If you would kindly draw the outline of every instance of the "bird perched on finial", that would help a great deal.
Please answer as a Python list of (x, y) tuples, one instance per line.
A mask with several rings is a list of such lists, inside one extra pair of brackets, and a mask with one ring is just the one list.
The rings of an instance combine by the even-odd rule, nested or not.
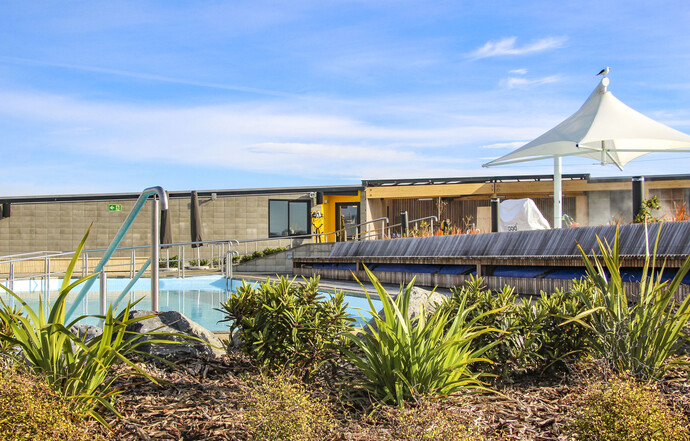
[(598, 73), (597, 76), (604, 75), (602, 76), (607, 76), (610, 70), (611, 69), (607, 66)]

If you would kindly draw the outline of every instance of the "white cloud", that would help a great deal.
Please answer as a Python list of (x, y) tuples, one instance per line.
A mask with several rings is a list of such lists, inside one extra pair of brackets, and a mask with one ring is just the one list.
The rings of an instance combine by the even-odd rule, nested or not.
[(527, 69), (522, 68), (520, 69), (514, 69), (509, 71), (509, 74), (524, 75), (526, 75), (528, 71)]
[[(416, 104), (397, 96), (390, 99), (376, 98), (338, 102), (337, 111), (332, 103), (309, 100), (246, 101), (220, 105), (169, 106), (93, 101), (68, 96), (0, 90), (0, 131), (13, 139), (25, 140), (42, 161), (51, 161), (64, 156), (77, 157), (87, 155), (99, 164), (127, 162), (138, 167), (190, 166), (200, 177), (206, 170), (227, 171), (228, 177), (258, 173), (290, 177), (297, 182), (306, 177), (331, 182), (338, 179), (353, 182), (363, 178), (455, 176), (485, 174), (477, 154), (478, 146), (510, 147), (510, 140), (533, 138), (555, 123), (559, 115), (552, 115), (556, 101), (526, 104), (523, 96), (515, 102), (503, 99), (494, 91), (478, 102), (473, 95), (417, 98)], [(108, 169), (113, 179), (132, 175), (128, 170)], [(536, 108), (547, 116), (515, 111), (526, 106)], [(109, 191), (121, 191), (123, 183), (114, 183)], [(464, 102), (477, 102), (477, 106), (465, 107)], [(246, 183), (243, 186), (260, 186), (264, 184)]]
[(552, 75), (550, 76), (532, 79), (521, 77), (509, 77), (500, 81), (501, 86), (509, 89), (518, 88), (524, 88), (539, 85), (558, 82), (562, 78), (558, 75)]
[(495, 127), (408, 127), (391, 124), (375, 124), (351, 117), (314, 112), (309, 113), (266, 103), (244, 103), (240, 105), (159, 108), (132, 104), (118, 104), (84, 101), (63, 96), (0, 92), (0, 99), (4, 104), (0, 111), (5, 120), (29, 121), (43, 130), (37, 134), (48, 155), (59, 155), (63, 152), (81, 153), (138, 162), (149, 161), (293, 175), (361, 177), (376, 170), (382, 170), (425, 174), (435, 171), (450, 171), (472, 159), (435, 151), (440, 146), (457, 145), (460, 141), (497, 132)]
[(7, 63), (34, 66), (38, 66), (57, 67), (72, 70), (97, 73), (114, 76), (138, 79), (164, 83), (169, 83), (207, 88), (232, 91), (244, 92), (253, 94), (270, 96), (299, 98), (299, 95), (258, 88), (247, 87), (236, 85), (199, 81), (148, 73), (106, 68), (94, 66), (75, 64), (59, 63), (32, 59), (12, 57), (0, 57), (0, 62)]
[(487, 149), (514, 149), (526, 144), (527, 141), (518, 141), (514, 142), (495, 143), (481, 146), (480, 148)]
[(509, 37), (496, 41), (489, 41), (479, 48), (469, 54), (469, 58), (477, 59), (497, 56), (514, 55), (524, 55), (562, 47), (567, 39), (564, 37), (548, 37), (534, 41), (532, 43), (519, 47), (516, 46), (517, 37)]

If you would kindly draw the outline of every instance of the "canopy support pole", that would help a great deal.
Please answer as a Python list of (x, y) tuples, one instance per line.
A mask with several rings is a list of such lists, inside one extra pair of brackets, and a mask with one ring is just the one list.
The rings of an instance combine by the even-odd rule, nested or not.
[(554, 206), (554, 210), (553, 228), (561, 228), (562, 226), (562, 159), (559, 155), (554, 158), (554, 192), (553, 196)]

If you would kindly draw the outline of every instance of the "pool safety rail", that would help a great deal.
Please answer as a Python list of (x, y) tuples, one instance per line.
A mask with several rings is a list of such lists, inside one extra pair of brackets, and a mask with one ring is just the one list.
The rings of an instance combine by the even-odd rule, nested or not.
[[(158, 311), (158, 281), (159, 276), (157, 263), (159, 258), (160, 239), (159, 236), (159, 210), (168, 210), (168, 199), (164, 189), (159, 186), (144, 189), (109, 246), (105, 251), (101, 259), (94, 269), (93, 273), (102, 273), (103, 269), (116, 250), (137, 216), (150, 196), (154, 196), (152, 200), (151, 233), (151, 248), (150, 258), (145, 266), (151, 265), (151, 262), (156, 262), (151, 267), (151, 306), (153, 311)], [(95, 281), (94, 277), (85, 282), (75, 301), (72, 306), (68, 311), (66, 317), (71, 317), (78, 305), (83, 299)], [(101, 292), (101, 315), (105, 312), (103, 309), (105, 302), (104, 298), (107, 293)], [(142, 269), (136, 276), (137, 280), (143, 273)], [(105, 285), (103, 275), (101, 285)]]
[[(28, 282), (38, 282), (45, 299), (49, 299), (52, 279), (61, 278), (74, 252), (44, 251), (0, 257), (0, 267), (4, 275), (0, 277), (0, 283), (14, 291), (15, 283)], [(188, 274), (187, 270), (209, 272), (216, 272), (232, 274), (232, 268), (226, 268), (224, 256), (228, 253), (232, 256), (240, 254), (230, 248), (240, 243), (236, 240), (221, 241), (183, 242), (163, 245), (166, 254), (169, 254), (169, 247), (178, 247), (177, 255), (172, 257), (165, 255), (159, 258), (160, 271), (173, 272), (179, 278), (185, 278)], [(149, 255), (150, 246), (119, 247), (102, 269), (99, 281), (115, 274), (119, 277), (126, 277), (132, 280), (124, 291), (122, 297), (130, 290), (132, 285), (150, 269), (150, 257), (142, 257), (142, 251)], [(103, 249), (88, 249), (81, 252), (78, 264), (73, 273), (82, 277), (95, 272), (97, 259), (107, 250)], [(200, 260), (209, 260), (209, 266), (199, 267), (197, 257), (185, 257), (184, 248), (193, 245), (207, 245), (207, 251)], [(101, 281), (99, 286), (103, 287), (105, 282)]]
[[(245, 254), (251, 254), (249, 246), (253, 244), (256, 252), (259, 244), (274, 241), (290, 241), (292, 247), (304, 240), (315, 239), (325, 236), (343, 234), (350, 240), (365, 240), (383, 237), (389, 219), (384, 217), (365, 222), (333, 232), (298, 236), (264, 238), (243, 240), (230, 239), (159, 244), (159, 211), (167, 209), (168, 202), (165, 191), (160, 187), (152, 187), (144, 190), (108, 247), (104, 249), (93, 249), (83, 250), (79, 258), (81, 263), (75, 271), (82, 276), (99, 273), (100, 315), (107, 311), (106, 301), (108, 273), (117, 273), (121, 276), (128, 276), (131, 280), (113, 304), (117, 305), (147, 270), (151, 273), (151, 302), (153, 310), (158, 310), (159, 271), (177, 270), (177, 277), (185, 278), (187, 270), (218, 271), (231, 281), (233, 275), (233, 257), (242, 255), (237, 249), (244, 245)], [(15, 287), (15, 282), (40, 280), (40, 289), (47, 308), (50, 300), (51, 278), (55, 279), (64, 276), (67, 265), (75, 252), (40, 251), (0, 257), (0, 273), (5, 273), (0, 282), (13, 291)], [(147, 246), (118, 247), (122, 240), (146, 202), (153, 195), (151, 231), (152, 244)], [(97, 280), (93, 277), (84, 284), (68, 313), (69, 318)], [(197, 245), (196, 257), (185, 256), (185, 247)], [(360, 234), (360, 227), (371, 225), (377, 226), (380, 222), (380, 228), (374, 228)], [(200, 257), (198, 245), (206, 245), (208, 252)], [(357, 228), (357, 234), (347, 237), (347, 229)], [(177, 248), (177, 255), (170, 257), (170, 250)], [(92, 265), (95, 256), (101, 257), (96, 265)], [(200, 264), (208, 257), (208, 266)], [(150, 256), (144, 260), (141, 251)], [(161, 248), (166, 255), (160, 258)], [(159, 262), (155, 266), (150, 262)]]
[[(100, 313), (105, 314), (105, 292), (106, 278), (104, 270), (127, 232), (149, 198), (153, 196), (152, 203), (151, 230), (152, 244), (148, 247), (137, 247), (150, 249), (150, 258), (142, 265), (140, 270), (133, 278), (132, 282), (125, 291), (129, 289), (141, 276), (147, 268), (151, 266), (151, 301), (153, 310), (158, 311), (158, 265), (151, 265), (151, 262), (158, 262), (159, 257), (159, 211), (168, 209), (168, 199), (163, 187), (157, 186), (144, 189), (108, 247), (104, 250), (99, 250), (103, 255), (92, 271), (88, 263), (88, 253), (92, 253), (96, 250), (82, 251), (82, 276), (89, 274), (101, 274)], [(42, 289), (44, 296), (46, 309), (49, 307), (50, 283), (50, 278), (65, 274), (65, 271), (51, 271), (51, 262), (58, 260), (67, 260), (73, 257), (74, 252), (59, 252), (41, 251), (43, 252), (24, 253), (0, 258), (0, 265), (9, 267), (7, 286), (10, 290), (14, 290), (15, 281), (19, 280), (14, 273), (16, 264), (29, 261), (43, 260)], [(90, 278), (82, 286), (80, 291), (71, 307), (67, 312), (66, 317), (70, 318), (95, 282), (97, 278)], [(134, 256), (134, 248), (131, 255)]]

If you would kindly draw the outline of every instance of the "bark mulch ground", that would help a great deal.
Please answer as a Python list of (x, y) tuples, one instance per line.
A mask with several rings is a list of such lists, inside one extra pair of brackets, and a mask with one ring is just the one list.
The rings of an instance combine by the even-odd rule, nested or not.
[[(119, 385), (123, 390), (117, 401), (117, 408), (123, 417), (110, 417), (112, 431), (107, 436), (114, 440), (250, 440), (244, 420), (243, 398), (252, 381), (261, 374), (248, 358), (238, 354), (232, 354), (216, 360), (186, 359), (177, 361), (175, 370), (165, 365), (141, 364), (155, 377), (161, 379), (160, 386), (137, 377), (123, 377)], [(577, 394), (591, 381), (596, 381), (597, 374), (581, 368), (574, 372), (548, 377), (526, 376), (511, 384), (498, 387), (498, 393), (465, 393), (443, 399), (431, 401), (427, 405), (460, 424), (473, 428), (490, 440), (570, 440), (562, 429), (570, 420), (577, 402)], [(319, 380), (318, 389), (331, 403), (338, 420), (337, 428), (329, 439), (373, 441), (395, 439), (398, 409), (387, 406), (375, 408), (365, 405), (352, 404), (351, 398), (343, 395), (343, 388), (326, 377)], [(668, 376), (660, 387), (665, 396), (690, 415), (690, 386), (685, 372), (675, 372)], [(339, 376), (341, 380), (349, 374)]]

